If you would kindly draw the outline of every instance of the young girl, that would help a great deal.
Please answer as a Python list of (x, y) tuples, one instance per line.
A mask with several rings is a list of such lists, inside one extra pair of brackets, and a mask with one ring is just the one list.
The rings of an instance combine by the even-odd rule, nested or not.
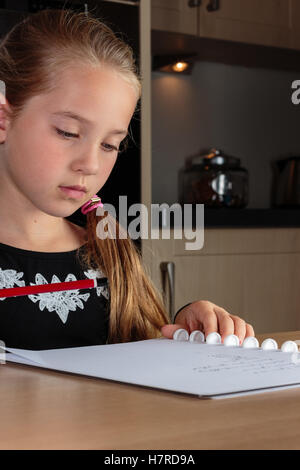
[[(71, 10), (44, 10), (28, 17), (18, 24), (0, 42), (0, 79), (5, 83), (6, 93), (1, 96), (0, 129), (0, 287), (5, 288), (72, 281), (86, 278), (107, 277), (109, 285), (93, 289), (66, 291), (14, 297), (0, 298), (0, 338), (9, 347), (32, 349), (46, 349), (132, 341), (165, 336), (171, 339), (175, 330), (183, 327), (190, 332), (198, 328), (206, 334), (218, 330), (223, 337), (234, 332), (242, 341), (246, 336), (254, 335), (252, 327), (239, 318), (208, 301), (196, 301), (181, 309), (177, 316), (177, 325), (171, 325), (159, 293), (146, 275), (139, 253), (130, 239), (100, 239), (95, 232), (99, 218), (96, 214), (97, 200), (91, 200), (106, 182), (115, 164), (121, 143), (125, 138), (141, 92), (131, 48), (117, 38), (109, 28), (97, 19)], [(86, 227), (79, 226), (65, 219), (81, 207), (86, 209)]]

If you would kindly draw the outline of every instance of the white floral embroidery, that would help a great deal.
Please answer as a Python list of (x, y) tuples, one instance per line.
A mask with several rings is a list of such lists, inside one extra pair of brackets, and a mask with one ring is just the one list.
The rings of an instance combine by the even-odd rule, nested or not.
[[(89, 269), (89, 270), (84, 272), (85, 275), (90, 279), (102, 278), (105, 277), (104, 273), (99, 269), (95, 270)], [(107, 286), (101, 286), (96, 288), (97, 294), (97, 296), (103, 295), (108, 301), (109, 297), (109, 291)]]
[[(22, 272), (17, 273), (17, 271), (13, 269), (9, 269), (3, 270), (0, 267), (0, 288), (12, 288), (15, 284), (20, 287), (21, 287), (25, 286), (25, 282), (23, 279), (21, 282), (20, 278), (25, 274)], [(1, 297), (0, 300), (4, 300), (7, 298), (5, 297)]]
[[(79, 294), (79, 289), (73, 289), (75, 290), (62, 291), (47, 293), (42, 293), (35, 295), (28, 295), (28, 298), (35, 303), (39, 301), (39, 307), (42, 312), (46, 308), (49, 312), (56, 311), (63, 323), (66, 323), (68, 317), (69, 311), (75, 311), (77, 307), (83, 309), (84, 305), (82, 301), (87, 301), (91, 294)], [(78, 279), (72, 274), (68, 274), (65, 279), (65, 281), (61, 281), (55, 274), (52, 277), (51, 283), (75, 281)], [(42, 274), (37, 273), (35, 277), (36, 284), (30, 282), (30, 285), (34, 285), (49, 284)]]

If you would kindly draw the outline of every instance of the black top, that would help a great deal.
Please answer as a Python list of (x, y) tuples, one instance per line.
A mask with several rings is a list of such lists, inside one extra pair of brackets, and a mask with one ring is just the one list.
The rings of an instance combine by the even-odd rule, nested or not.
[[(109, 296), (108, 283), (106, 286), (88, 289), (73, 290), (5, 298), (0, 297), (0, 338), (7, 347), (36, 350), (106, 344), (107, 340), (109, 319)], [(73, 251), (48, 253), (25, 250), (0, 243), (0, 289), (7, 288), (62, 282), (74, 281), (84, 279), (105, 277), (101, 271), (97, 270), (86, 269), (77, 256), (85, 246)]]

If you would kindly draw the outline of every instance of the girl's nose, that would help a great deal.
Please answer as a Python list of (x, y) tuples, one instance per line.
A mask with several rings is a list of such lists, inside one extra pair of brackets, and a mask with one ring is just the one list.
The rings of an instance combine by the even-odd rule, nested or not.
[(83, 149), (82, 150), (78, 157), (73, 160), (72, 167), (73, 171), (81, 171), (86, 174), (91, 175), (96, 175), (99, 169), (99, 157), (100, 159), (99, 151), (99, 147), (91, 147)]

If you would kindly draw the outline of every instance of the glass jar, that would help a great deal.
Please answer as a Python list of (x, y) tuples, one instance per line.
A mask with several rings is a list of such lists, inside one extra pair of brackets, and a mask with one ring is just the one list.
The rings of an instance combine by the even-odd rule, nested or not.
[(192, 204), (196, 203), (205, 205), (212, 208), (224, 207), (235, 208), (245, 208), (248, 203), (248, 171), (240, 166), (240, 159), (225, 154), (221, 151), (213, 148), (209, 153), (197, 155), (189, 157), (185, 160), (185, 167), (179, 171), (179, 200), (181, 204)]

